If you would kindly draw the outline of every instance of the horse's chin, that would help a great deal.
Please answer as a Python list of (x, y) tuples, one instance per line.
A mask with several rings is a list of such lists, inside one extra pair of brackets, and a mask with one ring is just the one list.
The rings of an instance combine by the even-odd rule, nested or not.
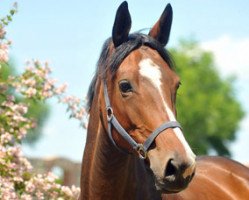
[(156, 186), (157, 189), (160, 193), (165, 194), (169, 194), (176, 193), (180, 192), (186, 188), (187, 187), (183, 188), (173, 188), (175, 189), (171, 188), (167, 188), (159, 187)]
[(161, 193), (169, 194), (172, 193), (176, 193), (180, 192), (185, 189), (186, 189), (190, 181), (183, 181), (179, 182), (173, 181), (166, 181), (168, 180), (161, 181), (159, 178), (158, 180), (155, 176), (155, 186), (157, 190)]
[(181, 188), (170, 188), (158, 187), (156, 186), (157, 189), (160, 193), (165, 194), (169, 194), (176, 193), (180, 192), (186, 188), (187, 187)]

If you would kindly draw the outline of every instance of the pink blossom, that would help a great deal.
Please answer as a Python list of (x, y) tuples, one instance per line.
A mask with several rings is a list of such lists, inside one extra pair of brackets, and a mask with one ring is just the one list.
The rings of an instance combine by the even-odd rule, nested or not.
[(38, 91), (34, 88), (31, 87), (29, 88), (25, 91), (25, 94), (29, 97), (30, 97), (34, 96), (37, 92)]
[(25, 182), (25, 188), (28, 193), (33, 193), (35, 191), (36, 187), (31, 181), (27, 181), (29, 182)]
[(28, 107), (26, 105), (22, 104), (16, 104), (12, 106), (11, 107), (12, 110), (17, 112), (21, 114), (22, 115), (26, 114), (28, 110)]
[(72, 191), (67, 187), (63, 186), (61, 188), (62, 192), (63, 192), (68, 196), (72, 196), (73, 195)]
[(32, 200), (33, 199), (31, 195), (27, 194), (22, 194), (21, 196), (21, 200)]
[(43, 200), (44, 199), (44, 195), (41, 191), (37, 191), (35, 194), (36, 196), (39, 200)]
[(0, 62), (8, 62), (9, 58), (9, 54), (8, 45), (6, 44), (0, 44)]
[(60, 94), (64, 93), (65, 92), (67, 88), (67, 84), (64, 84), (59, 87), (55, 89), (55, 94), (59, 95)]
[(22, 80), (22, 83), (27, 86), (30, 87), (34, 87), (36, 83), (37, 82), (33, 79), (24, 79), (26, 80)]
[(11, 134), (7, 132), (3, 133), (5, 134), (1, 134), (0, 138), (1, 144), (4, 144), (10, 142), (12, 139), (13, 138)]

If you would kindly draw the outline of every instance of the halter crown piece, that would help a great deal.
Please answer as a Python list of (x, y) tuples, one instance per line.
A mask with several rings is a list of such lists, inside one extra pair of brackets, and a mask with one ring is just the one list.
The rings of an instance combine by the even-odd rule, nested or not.
[(131, 145), (134, 150), (138, 152), (140, 158), (142, 159), (146, 159), (147, 157), (147, 152), (149, 148), (157, 136), (163, 131), (169, 128), (181, 128), (181, 125), (176, 121), (172, 121), (166, 122), (164, 123), (153, 131), (143, 144), (139, 143), (136, 142), (126, 131), (121, 125), (118, 121), (116, 117), (114, 115), (112, 107), (111, 107), (109, 98), (108, 93), (106, 81), (104, 81), (104, 96), (106, 107), (107, 114), (108, 128), (108, 135), (114, 146), (119, 150), (126, 153), (123, 149), (119, 148), (115, 142), (112, 136), (112, 131), (111, 133), (112, 126), (116, 129), (119, 134)]

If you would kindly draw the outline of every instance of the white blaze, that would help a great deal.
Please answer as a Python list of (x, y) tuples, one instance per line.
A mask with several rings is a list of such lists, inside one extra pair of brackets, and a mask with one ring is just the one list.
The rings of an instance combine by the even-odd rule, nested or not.
[[(144, 59), (139, 62), (139, 68), (140, 66), (139, 72), (142, 76), (150, 80), (153, 85), (154, 85), (159, 92), (160, 95), (167, 114), (171, 122), (172, 121), (176, 121), (176, 119), (172, 111), (167, 104), (163, 96), (161, 85), (162, 84), (161, 79), (162, 75), (161, 74), (160, 67), (153, 62), (152, 60), (147, 58), (148, 59)], [(182, 132), (180, 128), (175, 128), (173, 129), (176, 135), (183, 145), (186, 152), (190, 159), (192, 159), (194, 163), (195, 157), (195, 156), (185, 139)]]

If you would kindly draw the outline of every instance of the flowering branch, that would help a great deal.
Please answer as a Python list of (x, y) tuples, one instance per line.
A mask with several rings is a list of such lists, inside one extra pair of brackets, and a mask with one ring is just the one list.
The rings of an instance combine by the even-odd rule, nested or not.
[[(17, 200), (21, 199), (25, 200), (38, 199), (66, 199), (70, 200), (77, 199), (80, 189), (74, 186), (68, 187), (58, 184), (58, 178), (51, 173), (43, 174), (35, 174), (30, 163), (23, 155), (21, 149), (21, 142), (26, 135), (28, 131), (36, 126), (35, 120), (26, 116), (29, 109), (29, 105), (18, 102), (13, 94), (9, 92), (15, 90), (16, 96), (21, 95), (26, 99), (32, 99), (36, 101), (44, 101), (55, 96), (59, 102), (67, 105), (67, 109), (70, 113), (70, 118), (75, 118), (80, 121), (81, 126), (85, 128), (87, 121), (87, 115), (84, 107), (85, 102), (77, 97), (65, 95), (66, 83), (56, 87), (57, 80), (50, 78), (51, 70), (46, 62), (43, 66), (39, 61), (33, 61), (28, 63), (27, 64), (27, 68), (23, 73), (17, 76), (9, 76), (7, 80), (3, 81), (0, 81), (0, 122), (0, 199), (8, 199)], [(16, 4), (6, 17), (0, 20), (0, 74), (1, 72), (1, 63), (8, 62), (9, 54), (8, 50), (10, 42), (6, 40), (4, 28), (12, 20), (12, 16), (16, 13), (17, 9)]]
[[(11, 41), (6, 39), (6, 31), (3, 29), (12, 21), (12, 17), (17, 13), (17, 3), (14, 3), (13, 8), (9, 11), (9, 15), (8, 13), (7, 16), (0, 19), (0, 62), (8, 62), (9, 58), (9, 46), (11, 45)], [(1, 64), (0, 66), (1, 68)]]

